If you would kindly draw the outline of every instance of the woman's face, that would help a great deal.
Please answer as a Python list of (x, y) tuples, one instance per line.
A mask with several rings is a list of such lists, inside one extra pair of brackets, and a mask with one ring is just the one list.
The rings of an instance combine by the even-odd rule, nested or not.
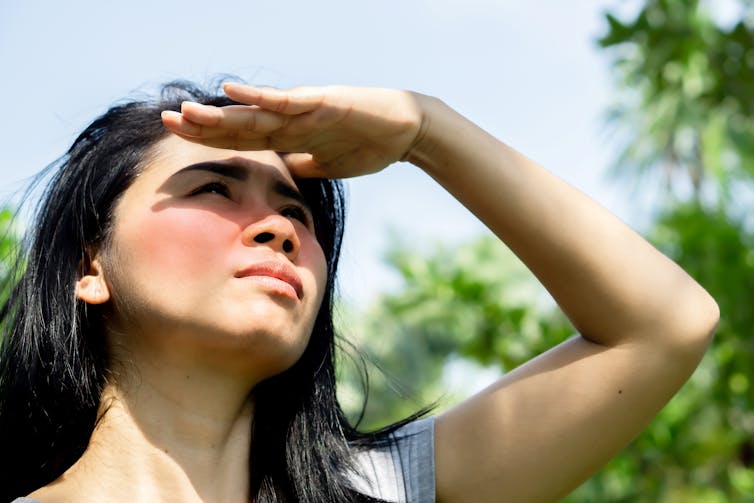
[(275, 374), (293, 365), (305, 349), (324, 294), (327, 270), (324, 254), (315, 236), (311, 216), (283, 160), (273, 152), (242, 152), (213, 148), (191, 143), (172, 135), (155, 146), (155, 155), (115, 207), (112, 241), (103, 258), (104, 275), (113, 303), (108, 327), (110, 336), (122, 334), (119, 344), (134, 344), (171, 355), (216, 360), (224, 365), (249, 365), (260, 379)]

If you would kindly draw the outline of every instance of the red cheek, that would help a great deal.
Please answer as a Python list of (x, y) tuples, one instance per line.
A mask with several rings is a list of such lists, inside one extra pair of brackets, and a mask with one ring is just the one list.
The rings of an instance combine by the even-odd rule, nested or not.
[(129, 237), (128, 253), (136, 258), (140, 263), (160, 269), (160, 275), (164, 275), (172, 270), (184, 274), (197, 274), (202, 271), (206, 271), (208, 265), (222, 260), (229, 251), (231, 246), (238, 237), (240, 230), (237, 224), (213, 212), (180, 208), (171, 208), (160, 211), (149, 213), (141, 220), (140, 224)]

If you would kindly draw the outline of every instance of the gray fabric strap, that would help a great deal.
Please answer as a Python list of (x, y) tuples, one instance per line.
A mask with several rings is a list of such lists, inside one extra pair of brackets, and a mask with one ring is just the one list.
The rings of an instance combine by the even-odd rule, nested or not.
[(351, 478), (354, 489), (373, 497), (396, 503), (435, 503), (434, 425), (434, 418), (430, 417), (408, 424), (394, 433), (395, 443), (385, 447), (356, 453), (354, 457), (359, 473)]

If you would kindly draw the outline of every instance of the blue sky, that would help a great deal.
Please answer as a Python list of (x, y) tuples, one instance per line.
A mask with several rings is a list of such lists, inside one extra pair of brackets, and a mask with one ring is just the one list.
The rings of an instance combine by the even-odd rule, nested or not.
[[(113, 102), (141, 89), (152, 89), (161, 82), (179, 78), (204, 81), (219, 73), (235, 74), (255, 83), (278, 86), (339, 84), (399, 87), (436, 95), (498, 137), (597, 199), (631, 223), (628, 189), (606, 182), (604, 174), (617, 148), (606, 133), (602, 115), (615, 94), (607, 56), (596, 48), (595, 38), (604, 31), (603, 12), (618, 5), (625, 11), (637, 2), (531, 0), (527, 2), (494, 0), (385, 0), (378, 2), (327, 0), (311, 2), (289, 0), (204, 2), (194, 1), (37, 1), (5, 0), (0, 3), (0, 56), (4, 119), (0, 127), (0, 197), (9, 198), (27, 178), (63, 153), (79, 131)], [(485, 231), (479, 222), (412, 165), (398, 164), (377, 175), (349, 182), (350, 208), (341, 279), (342, 294), (359, 304), (368, 301), (376, 291), (396, 285), (380, 262), (391, 232), (418, 249), (468, 239)]]

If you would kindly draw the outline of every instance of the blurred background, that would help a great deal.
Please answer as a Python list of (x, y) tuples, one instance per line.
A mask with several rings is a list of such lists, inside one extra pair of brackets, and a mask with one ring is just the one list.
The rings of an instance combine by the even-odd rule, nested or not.
[[(0, 3), (0, 93), (5, 96), (0, 131), (0, 197), (5, 203), (3, 253), (13, 246), (25, 220), (23, 214), (11, 225), (20, 193), (32, 175), (61, 155), (80, 130), (116, 100), (157, 91), (160, 83), (176, 79), (210, 82), (222, 73), (236, 75), (257, 84), (278, 86), (345, 84), (407, 88), (440, 97), (472, 120), (607, 206), (685, 268), (715, 296), (723, 317), (713, 345), (692, 379), (639, 438), (566, 501), (754, 502), (754, 216), (754, 0), (527, 1), (475, 0), (352, 1), (230, 0), (212, 5), (194, 0), (114, 3), (78, 0), (64, 2), (4, 0)], [(348, 182), (350, 205), (341, 277), (339, 315), (344, 348), (340, 393), (345, 406), (363, 428), (378, 427), (434, 402), (440, 411), (510, 369), (574, 334), (572, 329), (533, 277), (482, 225), (418, 170), (400, 162), (380, 174)], [(368, 362), (369, 398), (364, 408), (360, 358), (345, 340), (358, 347)]]

